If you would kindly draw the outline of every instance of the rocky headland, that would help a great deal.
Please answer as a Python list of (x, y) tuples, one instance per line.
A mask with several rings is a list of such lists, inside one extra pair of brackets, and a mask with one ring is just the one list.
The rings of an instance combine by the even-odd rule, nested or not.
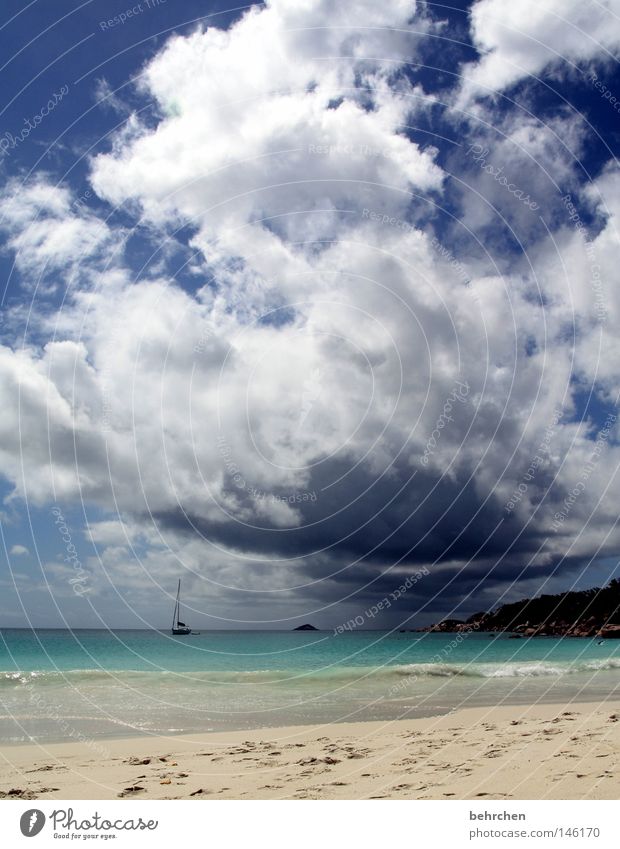
[(542, 595), (538, 597), (505, 604), (490, 612), (475, 613), (466, 620), (446, 619), (420, 630), (432, 632), (468, 632), (473, 631), (496, 632), (507, 632), (517, 637), (552, 636), (620, 638), (620, 580), (614, 579), (606, 587), (572, 591), (551, 595)]

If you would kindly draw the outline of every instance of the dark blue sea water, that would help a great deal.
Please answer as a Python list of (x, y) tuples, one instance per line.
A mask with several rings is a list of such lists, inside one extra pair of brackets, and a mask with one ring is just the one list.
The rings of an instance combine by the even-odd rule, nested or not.
[(250, 632), (212, 631), (180, 638), (154, 631), (54, 630), (7, 630), (0, 631), (0, 739), (6, 742), (146, 733), (172, 733), (367, 719), (383, 719), (434, 714), (479, 704), (590, 701), (600, 701), (620, 692), (620, 641), (556, 638), (513, 639), (487, 634), (428, 634), (376, 632)]

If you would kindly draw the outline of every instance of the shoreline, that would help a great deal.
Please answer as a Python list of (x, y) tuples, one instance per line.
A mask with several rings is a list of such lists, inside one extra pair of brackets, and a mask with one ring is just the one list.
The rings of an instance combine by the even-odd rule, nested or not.
[(301, 725), (184, 735), (101, 738), (91, 741), (41, 744), (15, 743), (1, 748), (0, 799), (239, 799), (366, 799), (370, 798), (467, 799), (620, 799), (620, 698), (602, 702), (544, 703), (466, 708), (425, 718)]
[[(471, 710), (482, 711), (512, 708), (519, 711), (533, 705), (529, 699), (520, 700), (509, 700), (499, 702), (484, 700), (463, 706), (461, 701), (457, 707), (449, 706), (443, 708), (429, 704), (428, 711), (407, 716), (407, 710), (395, 711), (393, 716), (352, 719), (330, 719), (282, 724), (277, 722), (245, 728), (236, 728), (188, 731), (184, 730), (166, 732), (130, 729), (125, 733), (98, 734), (89, 736), (86, 732), (79, 732), (69, 737), (50, 737), (38, 740), (0, 740), (0, 756), (2, 748), (41, 747), (80, 744), (88, 745), (92, 748), (106, 748), (108, 744), (153, 740), (172, 740), (197, 737), (209, 739), (216, 735), (254, 734), (279, 731), (290, 728), (296, 729), (347, 726), (351, 725), (362, 726), (373, 723), (389, 725), (394, 723), (436, 719), (463, 711)], [(617, 700), (617, 707), (620, 711), (620, 693), (611, 692), (598, 701), (593, 701), (592, 694), (581, 689), (571, 693), (570, 700), (548, 689), (544, 696), (536, 698), (534, 706), (558, 708), (568, 705), (599, 705)]]

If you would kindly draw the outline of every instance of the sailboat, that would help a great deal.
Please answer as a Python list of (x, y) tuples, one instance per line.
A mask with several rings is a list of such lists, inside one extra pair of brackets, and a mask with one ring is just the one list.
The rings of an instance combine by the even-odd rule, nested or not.
[(179, 619), (180, 609), (180, 592), (181, 580), (179, 579), (176, 599), (173, 617), (172, 632), (173, 635), (187, 635), (191, 634), (191, 628)]

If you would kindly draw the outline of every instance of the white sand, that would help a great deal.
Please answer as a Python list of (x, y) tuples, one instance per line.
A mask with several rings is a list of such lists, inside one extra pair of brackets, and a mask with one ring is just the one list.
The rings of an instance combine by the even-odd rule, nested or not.
[(435, 718), (281, 728), (175, 737), (158, 737), (96, 741), (96, 748), (86, 743), (3, 746), (0, 774), (0, 795), (4, 798), (79, 799), (143, 798), (244, 799), (340, 799), (395, 798), (436, 799), (616, 799), (620, 798), (620, 703), (551, 705), (466, 709)]

